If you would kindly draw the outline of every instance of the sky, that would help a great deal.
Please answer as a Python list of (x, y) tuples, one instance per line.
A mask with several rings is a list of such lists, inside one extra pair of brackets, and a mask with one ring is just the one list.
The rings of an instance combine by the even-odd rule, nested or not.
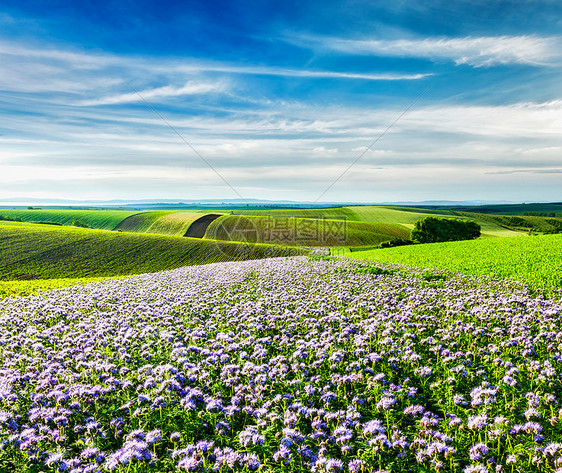
[(558, 0), (396, 0), (174, 1), (88, 0), (77, 1), (3, 0), (0, 9), (0, 198), (91, 200), (120, 199), (256, 199), (330, 202), (388, 202), (438, 200), (476, 200), (521, 202), (562, 201), (562, 2)]

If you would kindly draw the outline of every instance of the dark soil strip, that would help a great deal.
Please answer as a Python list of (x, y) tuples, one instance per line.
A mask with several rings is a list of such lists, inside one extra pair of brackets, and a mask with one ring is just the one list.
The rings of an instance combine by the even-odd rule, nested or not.
[(211, 222), (222, 215), (216, 214), (209, 214), (200, 218), (192, 223), (188, 229), (184, 236), (194, 238), (203, 238), (207, 229)]

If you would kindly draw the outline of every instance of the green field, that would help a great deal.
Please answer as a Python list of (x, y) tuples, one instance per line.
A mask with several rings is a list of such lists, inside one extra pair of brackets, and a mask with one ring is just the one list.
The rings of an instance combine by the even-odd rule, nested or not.
[(429, 210), (403, 207), (369, 206), (354, 206), (349, 208), (356, 216), (356, 220), (371, 222), (392, 223), (396, 223), (411, 226), (418, 220), (430, 216), (439, 216), (450, 217), (454, 216), (453, 212), (445, 210)]
[(405, 207), (379, 206), (350, 206), (346, 207), (323, 208), (317, 209), (292, 209), (241, 211), (235, 211), (234, 214), (239, 215), (284, 216), (288, 217), (311, 218), (319, 218), (337, 220), (343, 219), (353, 221), (361, 221), (377, 223), (392, 223), (413, 225), (418, 220), (426, 216), (438, 214), (439, 215), (450, 216), (454, 215), (452, 211), (444, 210), (429, 210)]
[(376, 222), (395, 223), (403, 225), (410, 229), (412, 229), (415, 222), (423, 218), (431, 216), (441, 216), (447, 218), (466, 218), (474, 220), (481, 225), (482, 233), (482, 237), (504, 237), (519, 236), (520, 232), (514, 231), (503, 227), (496, 222), (481, 218), (477, 215), (461, 214), (452, 211), (444, 210), (421, 209), (404, 207), (357, 206), (359, 207), (350, 207), (361, 221)]
[(19, 280), (104, 277), (152, 272), (175, 268), (182, 266), (204, 264), (219, 261), (254, 259), (268, 257), (303, 254), (304, 250), (292, 248), (267, 245), (252, 245), (159, 235), (110, 232), (104, 231), (10, 222), (0, 222), (0, 280)]
[(562, 202), (558, 202), (556, 203), (540, 203), (518, 204), (499, 204), (495, 205), (491, 204), (487, 205), (470, 207), (458, 207), (454, 210), (483, 213), (506, 215), (524, 215), (529, 212), (544, 212), (555, 213), (557, 217), (562, 217)]
[(511, 230), (526, 232), (553, 233), (562, 232), (562, 218), (534, 216), (514, 215), (502, 215), (479, 213), (463, 212), (459, 212), (460, 215), (480, 221), (486, 222), (499, 225)]
[(344, 207), (337, 207), (333, 208), (305, 209), (282, 209), (260, 210), (252, 210), (246, 211), (242, 210), (232, 211), (232, 215), (272, 216), (273, 217), (292, 217), (305, 218), (341, 220), (360, 220), (354, 212), (348, 208)]
[(462, 214), (450, 210), (424, 209), (408, 207), (380, 206), (350, 206), (336, 208), (314, 209), (293, 209), (258, 211), (236, 211), (236, 215), (256, 215), (278, 217), (292, 217), (326, 219), (343, 220), (358, 222), (379, 223), (397, 224), (411, 230), (416, 221), (429, 216), (437, 216), (463, 218), (469, 218), (474, 220), (482, 226), (482, 237), (500, 237), (519, 236), (520, 232), (505, 228), (493, 220), (478, 215)]
[(471, 275), (485, 275), (502, 278), (521, 279), (539, 288), (550, 289), (562, 288), (562, 234), (555, 235), (541, 235), (516, 238), (501, 238), (426, 244), (348, 253), (352, 258), (373, 260), (378, 262), (403, 264), (409, 266), (446, 269), (460, 272)]
[(145, 231), (148, 233), (179, 236), (185, 236), (187, 231), (192, 223), (204, 216), (207, 213), (185, 212), (175, 212), (162, 216), (157, 220)]
[[(91, 282), (97, 282), (108, 278), (100, 277), (93, 277), (91, 278), (69, 278), (47, 279), (41, 279), (26, 281), (0, 281), (0, 299), (9, 296), (23, 296), (48, 290), (85, 284)], [(113, 276), (112, 279), (118, 278), (117, 276)]]
[(389, 224), (378, 224), (363, 222), (305, 218), (225, 215), (215, 220), (209, 225), (205, 237), (220, 240), (226, 240), (291, 244), (302, 246), (362, 246), (377, 245), (382, 242), (397, 238), (409, 239), (409, 230), (401, 225)]
[(79, 220), (87, 224), (90, 228), (106, 230), (118, 230), (126, 232), (145, 233), (178, 236), (184, 236), (192, 223), (209, 212), (155, 211), (139, 212), (104, 210), (69, 210), (65, 209), (29, 210), (20, 210), (0, 209), (0, 222), (3, 215), (11, 219), (19, 219), (24, 222), (44, 223), (49, 222), (64, 225), (71, 225), (74, 221)]
[(124, 211), (120, 210), (70, 210), (62, 209), (30, 210), (22, 210), (0, 209), (0, 216), (7, 216), (11, 218), (18, 218), (25, 222), (47, 222), (58, 223), (64, 225), (71, 225), (76, 220), (82, 221), (92, 228), (107, 230), (113, 230), (124, 219), (139, 212)]
[(192, 223), (204, 216), (210, 214), (207, 212), (192, 212), (170, 211), (153, 211), (140, 213), (127, 217), (114, 229), (129, 232), (146, 233), (177, 236), (185, 236), (187, 231)]
[[(446, 210), (423, 209), (404, 207), (374, 206), (351, 206), (344, 207), (313, 209), (285, 209), (263, 210), (233, 211), (233, 215), (242, 215), (272, 219), (280, 219), (278, 224), (283, 225), (282, 219), (288, 218), (333, 220), (344, 220), (349, 223), (350, 241), (349, 246), (357, 246), (374, 245), (395, 237), (408, 238), (407, 234), (417, 220), (428, 216), (441, 215), (449, 217), (472, 218), (482, 226), (482, 237), (494, 237), (517, 236), (519, 228), (506, 228), (502, 222), (489, 215), (463, 213)], [(81, 220), (92, 228), (108, 230), (120, 230), (125, 232), (148, 233), (165, 235), (184, 236), (192, 223), (210, 211), (159, 211), (133, 212), (118, 210), (68, 210), (64, 209), (32, 210), (16, 210), (0, 209), (0, 216), (4, 215), (10, 218), (18, 218), (26, 222), (51, 222), (69, 226), (76, 220)], [(402, 226), (404, 230), (384, 228), (378, 224), (389, 224)], [(354, 224), (353, 222), (377, 224), (378, 229)], [(207, 237), (212, 238), (217, 232), (210, 227)], [(372, 231), (375, 235), (369, 237), (366, 232)], [(542, 220), (537, 217), (525, 217), (531, 219)], [(220, 239), (227, 239), (223, 233)], [(341, 244), (335, 241), (331, 244)]]
[(171, 211), (151, 211), (147, 212), (142, 212), (129, 216), (120, 222), (114, 229), (128, 232), (144, 233), (160, 218), (172, 213)]

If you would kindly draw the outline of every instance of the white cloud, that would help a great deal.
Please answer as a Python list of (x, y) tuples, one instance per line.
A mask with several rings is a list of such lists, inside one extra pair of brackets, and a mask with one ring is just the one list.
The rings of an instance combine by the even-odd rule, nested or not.
[(407, 114), (402, 121), (402, 126), (420, 128), (430, 131), (438, 131), (478, 136), (482, 139), (524, 138), (531, 139), (559, 139), (562, 135), (562, 100), (541, 103), (519, 103), (501, 106), (469, 106), (427, 107), (414, 110)]
[(31, 45), (0, 39), (0, 54), (5, 58), (13, 57), (22, 62), (30, 62), (33, 60), (37, 60), (41, 62), (50, 62), (62, 65), (71, 63), (74, 68), (88, 70), (92, 70), (101, 69), (110, 65), (119, 65), (119, 57), (108, 54), (91, 53), (61, 49), (56, 49), (48, 45), (41, 43)]
[[(374, 148), (369, 150), (370, 155), (374, 155), (383, 156), (392, 154), (392, 151), (384, 149), (378, 149)], [(359, 146), (361, 147), (352, 148), (352, 150), (351, 151), (359, 153), (367, 151), (368, 147), (366, 146)]]
[(155, 98), (161, 98), (222, 92), (226, 91), (226, 87), (223, 83), (217, 82), (212, 83), (206, 82), (198, 82), (190, 81), (180, 87), (167, 86), (110, 96), (92, 100), (81, 101), (77, 105), (87, 106), (120, 104), (127, 103), (138, 102), (144, 99), (148, 101)]
[[(3, 91), (32, 93), (36, 96), (41, 93), (59, 93), (64, 99), (69, 94), (80, 95), (82, 104), (97, 105), (124, 103), (138, 101), (138, 95), (129, 90), (122, 92), (125, 83), (165, 84), (145, 91), (147, 95), (154, 98), (220, 91), (224, 92), (224, 81), (216, 78), (217, 73), (227, 77), (237, 75), (300, 77), (306, 79), (320, 79), (324, 78), (377, 81), (397, 81), (422, 79), (432, 74), (408, 73), (357, 73), (350, 71), (326, 71), (245, 65), (241, 66), (230, 63), (215, 62), (189, 58), (178, 59), (142, 57), (60, 49), (42, 44), (31, 45), (0, 39), (0, 87)], [(201, 75), (212, 75), (212, 83), (201, 79)], [(61, 102), (61, 97), (50, 97), (50, 100)], [(176, 84), (185, 84), (182, 88)]]
[(315, 147), (312, 151), (313, 155), (319, 157), (328, 157), (333, 156), (337, 154), (339, 150), (336, 148), (327, 148), (323, 146), (317, 146), (319, 147)]
[[(281, 75), (300, 77), (339, 77), (342, 73), (197, 63), (110, 56), (81, 59), (81, 53), (59, 54), (48, 48), (44, 54), (15, 49), (5, 54), (0, 47), (0, 61), (7, 60), (0, 69), (4, 120), (1, 141), (2, 185), (11, 192), (34, 188), (29, 182), (35, 179), (40, 189), (60, 188), (69, 194), (81, 179), (94, 189), (125, 193), (124, 189), (155, 196), (183, 195), (188, 181), (190, 196), (230, 196), (231, 192), (203, 162), (147, 107), (107, 107), (101, 110), (92, 105), (137, 103), (141, 98), (124, 84), (137, 83), (141, 94), (156, 105), (169, 122), (244, 195), (250, 196), (250, 189), (266, 189), (273, 194), (287, 191), (294, 198), (315, 198), (403, 111), (399, 106), (380, 106), (372, 102), (351, 106), (324, 105), (320, 100), (261, 100), (259, 86), (254, 94), (250, 77), (239, 81), (230, 74)], [(409, 112), (352, 168), (325, 198), (350, 200), (346, 192), (354, 193), (365, 201), (373, 190), (388, 186), (389, 192), (404, 188), (404, 198), (414, 198), (404, 183), (417, 182), (420, 175), (440, 189), (446, 180), (460, 188), (463, 177), (467, 179), (466, 189), (478, 189), (479, 176), (488, 176), (491, 189), (495, 181), (485, 172), (509, 172), (517, 178), (529, 175), (516, 170), (531, 169), (533, 178), (555, 179), (562, 145), (562, 100), (540, 103), (524, 102), (501, 106), (427, 105), (424, 98)], [(474, 43), (470, 52), (466, 43), (464, 48), (440, 45), (443, 57), (483, 63), (487, 60), (511, 60), (505, 51), (483, 53), (477, 61)], [(190, 109), (160, 107), (158, 100), (189, 95)], [(235, 97), (235, 93), (257, 100), (249, 105)], [(353, 75), (353, 79), (372, 79), (376, 76)], [(427, 55), (431, 49), (426, 45), (417, 49)], [(155, 184), (157, 180), (170, 183), (168, 187)], [(205, 182), (199, 188), (195, 175)], [(497, 179), (507, 179), (507, 175), (495, 174)], [(390, 195), (385, 200), (398, 200)]]
[(433, 60), (449, 60), (459, 64), (466, 64), (476, 67), (513, 64), (524, 64), (536, 66), (547, 65), (560, 61), (562, 48), (562, 41), (560, 37), (545, 37), (526, 35), (528, 36), (503, 36), (465, 37), (461, 38), (435, 37), (423, 39), (375, 40), (354, 40), (338, 38), (314, 37), (301, 41), (300, 46), (308, 43), (317, 44), (323, 48), (350, 54), (383, 56), (390, 57), (410, 57), (425, 58)]
[(191, 72), (222, 72), (235, 74), (258, 75), (289, 77), (318, 78), (331, 78), (356, 79), (378, 81), (416, 80), (425, 78), (434, 75), (427, 73), (415, 73), (411, 74), (389, 73), (371, 74), (343, 72), (288, 69), (273, 67), (260, 67), (246, 66), (242, 67), (225, 64), (221, 65), (200, 63), (200, 64), (188, 66), (179, 66), (177, 70), (183, 70)]

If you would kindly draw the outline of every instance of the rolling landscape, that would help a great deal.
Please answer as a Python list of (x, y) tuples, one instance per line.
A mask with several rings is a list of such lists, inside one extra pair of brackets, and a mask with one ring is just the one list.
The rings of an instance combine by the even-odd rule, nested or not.
[[(372, 465), (403, 471), (446, 462), (448, 471), (460, 471), (476, 455), (523, 459), (539, 435), (557, 436), (557, 429), (542, 428), (541, 418), (552, 420), (561, 385), (555, 367), (562, 310), (562, 231), (557, 231), (562, 215), (523, 215), (447, 209), (377, 206), (253, 210), (141, 211), (21, 208), (0, 210), (0, 320), (3, 336), (3, 423), (6, 441), (0, 457), (3, 471), (37, 471), (35, 464), (60, 472), (79, 464), (84, 469), (150, 471), (344, 471), (344, 459), (349, 461), (346, 471), (370, 471)], [(411, 241), (417, 227), (428, 219), (476, 223), (481, 233), (477, 239), (423, 243)], [(426, 441), (428, 424), (441, 431), (438, 449)], [(315, 456), (314, 447), (332, 436), (321, 456)], [(487, 442), (481, 438), (513, 439), (513, 443)], [(547, 449), (543, 455), (545, 467), (552, 461)], [(538, 407), (528, 407), (531, 392)], [(27, 411), (28, 421), (15, 413)]]
[(409, 0), (298, 0), (156, 2), (152, 0), (76, 2), (4, 0), (0, 17), (0, 473), (562, 473), (562, 88), (562, 5), (559, 1)]

